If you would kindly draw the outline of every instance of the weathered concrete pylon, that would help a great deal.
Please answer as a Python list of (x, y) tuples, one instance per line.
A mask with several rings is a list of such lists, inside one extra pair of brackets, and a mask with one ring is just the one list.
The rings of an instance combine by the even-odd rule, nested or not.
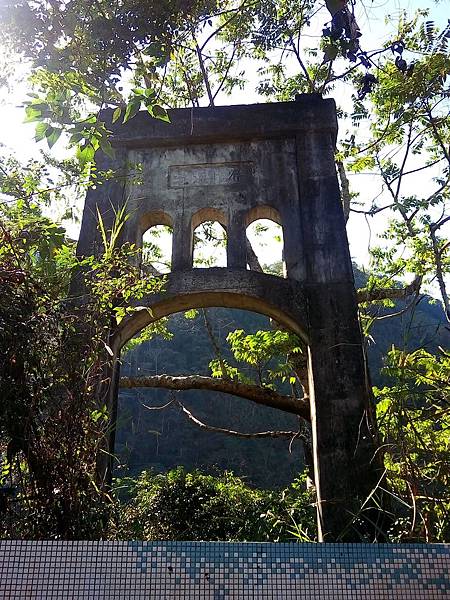
[[(107, 227), (112, 225), (115, 208), (127, 203), (128, 218), (122, 238), (141, 246), (143, 233), (153, 225), (164, 224), (173, 226), (172, 270), (164, 292), (139, 301), (152, 309), (139, 311), (123, 321), (114, 333), (113, 344), (118, 359), (121, 346), (151, 321), (185, 309), (212, 306), (243, 308), (267, 314), (300, 335), (308, 346), (314, 458), (320, 540), (357, 540), (350, 522), (375, 483), (374, 446), (369, 423), (369, 400), (352, 269), (334, 161), (337, 122), (334, 101), (307, 94), (295, 102), (211, 108), (177, 109), (170, 112), (171, 125), (151, 118), (142, 112), (125, 125), (112, 126), (116, 158), (100, 157), (99, 169), (117, 169), (125, 174), (132, 164), (142, 164), (141, 183), (132, 178), (114, 179), (87, 194), (78, 249), (80, 256), (95, 252), (99, 240), (97, 206)], [(247, 270), (245, 232), (247, 225), (258, 218), (269, 218), (282, 225), (287, 279)], [(227, 228), (227, 268), (192, 269), (193, 229), (205, 220), (217, 220)], [(118, 361), (111, 377), (110, 410), (114, 416), (117, 388)]]

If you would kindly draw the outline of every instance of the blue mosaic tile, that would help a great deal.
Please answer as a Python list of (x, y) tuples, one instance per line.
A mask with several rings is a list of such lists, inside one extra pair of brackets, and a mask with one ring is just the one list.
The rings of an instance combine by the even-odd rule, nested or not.
[(402, 545), (288, 544), (189, 542), (52, 542), (0, 541), (0, 598), (11, 600), (65, 600), (70, 598), (84, 600), (135, 600), (193, 598), (203, 600), (242, 599), (299, 600), (303, 599), (364, 600), (442, 600), (450, 598), (450, 546), (409, 544)]

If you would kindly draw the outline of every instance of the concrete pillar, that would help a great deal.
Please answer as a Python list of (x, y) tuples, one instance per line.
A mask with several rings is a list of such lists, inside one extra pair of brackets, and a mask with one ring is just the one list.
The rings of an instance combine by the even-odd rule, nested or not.
[(246, 230), (244, 218), (244, 215), (240, 213), (230, 214), (227, 229), (227, 268), (239, 268), (246, 269), (247, 264), (246, 253)]
[(334, 162), (334, 139), (325, 131), (318, 133), (311, 131), (297, 138), (297, 149), (300, 193), (300, 208), (306, 266), (305, 290), (308, 304), (309, 354), (309, 370), (315, 475), (318, 499), (319, 540), (324, 541), (361, 541), (361, 530), (359, 524), (354, 522), (354, 516), (375, 485), (378, 476), (373, 459), (375, 447), (369, 424), (369, 397), (351, 263)]
[(177, 271), (191, 269), (192, 267), (193, 255), (193, 234), (192, 227), (191, 216), (183, 212), (178, 214), (174, 221), (172, 245), (172, 271)]
[(99, 212), (106, 230), (110, 230), (113, 226), (117, 209), (123, 206), (126, 169), (126, 149), (117, 148), (114, 160), (100, 152), (96, 154), (97, 171), (113, 170), (116, 176), (93, 188), (89, 188), (86, 197), (77, 249), (77, 256), (96, 254), (101, 250), (101, 238), (98, 225), (98, 212)]

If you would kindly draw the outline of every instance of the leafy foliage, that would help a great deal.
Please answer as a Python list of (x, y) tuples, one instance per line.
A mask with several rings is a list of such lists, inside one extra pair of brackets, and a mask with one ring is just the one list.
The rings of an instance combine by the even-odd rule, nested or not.
[[(26, 103), (26, 115), (29, 122), (36, 121), (36, 141), (46, 139), (50, 148), (57, 142), (63, 131), (69, 136), (69, 143), (78, 147), (78, 159), (84, 163), (91, 162), (98, 147), (112, 157), (113, 149), (109, 141), (109, 132), (98, 111), (106, 107), (115, 107), (114, 120), (122, 116), (124, 122), (133, 117), (142, 105), (156, 118), (168, 121), (166, 110), (158, 103), (151, 76), (153, 65), (161, 65), (169, 59), (175, 38), (190, 30), (190, 21), (203, 18), (215, 9), (215, 0), (200, 0), (140, 3), (135, 0), (123, 0), (113, 3), (101, 0), (93, 4), (85, 0), (69, 0), (62, 2), (15, 0), (0, 10), (0, 22), (9, 46), (31, 61), (33, 66), (32, 81), (35, 89)], [(127, 100), (122, 93), (122, 77), (125, 70), (135, 70), (137, 83)], [(144, 73), (145, 88), (139, 85)]]
[(448, 458), (450, 450), (450, 416), (449, 405), (450, 383), (450, 356), (442, 349), (438, 356), (430, 354), (422, 349), (409, 353), (393, 348), (388, 356), (386, 372), (393, 383), (383, 388), (375, 388), (377, 403), (377, 417), (382, 438), (389, 488), (393, 496), (392, 505), (397, 517), (389, 536), (396, 541), (414, 541), (441, 542), (448, 541), (450, 534), (450, 500), (449, 496), (450, 474)]
[(145, 471), (135, 480), (120, 480), (116, 482), (118, 492), (123, 496), (126, 491), (127, 499), (118, 506), (111, 534), (115, 539), (170, 540), (284, 541), (298, 538), (300, 532), (303, 539), (313, 539), (315, 535), (315, 512), (311, 493), (305, 489), (305, 476), (300, 476), (288, 489), (278, 492), (250, 488), (240, 479), (229, 472), (224, 472), (216, 477), (195, 471), (189, 473), (180, 467), (163, 475)]
[[(81, 538), (99, 536), (107, 522), (107, 499), (102, 489), (100, 459), (110, 424), (100, 383), (111, 352), (108, 343), (112, 315), (128, 304), (132, 298), (138, 298), (154, 289), (153, 280), (141, 280), (128, 259), (136, 252), (128, 246), (114, 247), (115, 232), (104, 232), (104, 254), (97, 258), (75, 259), (73, 245), (67, 241), (64, 230), (42, 215), (37, 203), (18, 202), (0, 204), (0, 279), (2, 290), (0, 298), (0, 419), (1, 485), (18, 494), (1, 526), (1, 534), (8, 536)], [(89, 300), (80, 304), (68, 298), (70, 277), (80, 268), (84, 269)]]
[[(448, 150), (450, 141), (448, 82), (450, 74), (450, 59), (447, 48), (450, 35), (449, 24), (441, 30), (431, 21), (424, 21), (427, 11), (419, 11), (414, 19), (409, 20), (404, 16), (399, 23), (396, 42), (390, 42), (385, 46), (393, 50), (380, 58), (377, 72), (378, 82), (371, 94), (371, 112), (361, 112), (361, 102), (355, 99), (353, 116), (361, 115), (360, 122), (370, 120), (370, 136), (367, 140), (361, 135), (358, 142), (354, 133), (344, 143), (343, 156), (347, 158), (349, 168), (355, 172), (368, 171), (379, 177), (386, 193), (373, 200), (368, 210), (358, 210), (373, 218), (383, 212), (389, 214), (390, 222), (381, 238), (383, 244), (372, 249), (372, 268), (375, 274), (384, 278), (384, 283), (395, 278), (419, 276), (425, 284), (437, 283), (447, 315), (450, 320), (450, 305), (445, 281), (450, 265), (449, 245), (444, 232), (450, 217), (448, 213), (450, 170), (450, 155)], [(399, 69), (398, 56), (409, 64)]]
[[(246, 334), (244, 330), (238, 329), (228, 334), (227, 339), (232, 355), (238, 366), (234, 368), (227, 364), (226, 373), (222, 373), (223, 367), (218, 359), (213, 360), (210, 364), (212, 375), (218, 377), (226, 375), (248, 383), (255, 383), (251, 375), (250, 367), (258, 384), (267, 387), (272, 387), (277, 379), (281, 384), (287, 380), (293, 385), (296, 380), (294, 369), (289, 360), (293, 355), (302, 353), (302, 347), (298, 337), (286, 331), (276, 330), (260, 330), (253, 334)], [(240, 368), (246, 369), (249, 375), (245, 375), (245, 371), (241, 373)]]

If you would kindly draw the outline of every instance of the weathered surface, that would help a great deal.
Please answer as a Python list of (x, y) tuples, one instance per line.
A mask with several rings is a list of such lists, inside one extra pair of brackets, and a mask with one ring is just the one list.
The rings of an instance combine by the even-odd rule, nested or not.
[[(225, 268), (210, 268), (208, 269), (192, 269), (184, 271), (176, 271), (165, 276), (164, 292), (153, 294), (137, 302), (137, 311), (121, 323), (112, 339), (113, 346), (118, 353), (121, 347), (144, 327), (165, 316), (194, 308), (222, 307), (243, 309), (267, 315), (294, 332), (307, 342), (307, 324), (306, 317), (307, 305), (302, 286), (299, 282), (248, 270)], [(149, 306), (151, 311), (146, 310)]]
[[(377, 481), (373, 459), (375, 447), (369, 424), (369, 400), (351, 263), (333, 156), (337, 125), (334, 101), (312, 96), (301, 96), (298, 102), (245, 106), (173, 110), (170, 125), (140, 114), (124, 126), (112, 125), (117, 153), (115, 161), (102, 157), (101, 168), (118, 168), (125, 176), (88, 192), (78, 250), (79, 254), (94, 253), (99, 242), (96, 218), (97, 206), (107, 226), (112, 224), (113, 208), (127, 203), (128, 217), (122, 237), (140, 247), (143, 233), (152, 225), (173, 225), (172, 272), (168, 277), (164, 292), (139, 302), (152, 311), (140, 310), (122, 322), (112, 336), (117, 359), (122, 345), (151, 321), (188, 308), (215, 306), (242, 308), (266, 314), (303, 337), (309, 348), (309, 379), (320, 540), (358, 539), (351, 520)], [(282, 224), (287, 280), (247, 270), (246, 228), (253, 220), (267, 217)], [(197, 225), (207, 220), (217, 220), (227, 228), (227, 269), (192, 269), (193, 231)], [(111, 413), (114, 418), (118, 365), (111, 375)], [(143, 167), (139, 179), (132, 177), (135, 162)]]

